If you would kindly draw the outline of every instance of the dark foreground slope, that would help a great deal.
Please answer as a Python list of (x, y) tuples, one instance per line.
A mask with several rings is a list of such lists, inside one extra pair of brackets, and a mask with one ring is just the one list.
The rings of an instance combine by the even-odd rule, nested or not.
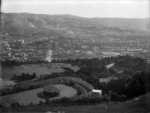
[(45, 113), (47, 111), (64, 111), (66, 113), (150, 113), (150, 93), (147, 94), (139, 97), (129, 101), (117, 103), (109, 102), (111, 103), (104, 103), (95, 105), (91, 105), (73, 106), (50, 106), (46, 105), (38, 106), (30, 106), (26, 107), (16, 108), (3, 109), (3, 112), (19, 113), (23, 112), (34, 113)]

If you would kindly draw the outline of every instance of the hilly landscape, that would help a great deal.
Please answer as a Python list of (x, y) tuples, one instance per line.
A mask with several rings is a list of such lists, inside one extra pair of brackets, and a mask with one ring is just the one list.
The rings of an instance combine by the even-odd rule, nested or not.
[(2, 13), (1, 18), (1, 25), (0, 36), (2, 40), (0, 43), (1, 50), (0, 67), (1, 68), (0, 79), (0, 112), (10, 112), (14, 113), (18, 112), (60, 113), (108, 113), (108, 112), (115, 113), (148, 113), (150, 109), (149, 105), (150, 95), (150, 40), (149, 25), (150, 27), (150, 18), (86, 18), (67, 14), (59, 15), (33, 14), (26, 13)]
[(132, 18), (134, 19), (122, 18), (85, 18), (67, 14), (61, 15), (52, 15), (40, 14), (20, 13), (2, 13), (1, 19), (2, 25), (2, 31), (9, 34), (10, 35), (16, 35), (14, 36), (24, 35), (28, 36), (29, 35), (39, 35), (44, 36), (42, 35), (49, 36), (65, 36), (73, 38), (78, 38), (83, 39), (81, 38), (92, 39), (99, 39), (116, 38), (123, 39), (127, 38), (129, 39), (134, 37), (135, 38), (139, 37), (139, 40), (142, 36), (144, 38), (148, 38), (149, 36), (149, 24), (150, 26), (149, 18), (138, 19)]

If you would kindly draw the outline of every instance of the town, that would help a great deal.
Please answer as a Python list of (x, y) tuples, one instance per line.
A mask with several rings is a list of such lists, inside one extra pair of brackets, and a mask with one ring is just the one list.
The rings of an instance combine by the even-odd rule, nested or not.
[[(29, 36), (28, 40), (24, 37), (12, 37), (7, 33), (3, 34), (1, 34), (2, 40), (0, 43), (1, 49), (1, 60), (6, 60), (27, 61), (37, 61), (39, 60), (46, 61), (50, 62), (51, 60), (55, 60), (76, 59), (84, 59), (99, 58), (99, 59), (107, 57), (112, 57), (120, 55), (121, 56), (128, 55), (138, 57), (140, 57), (144, 59), (150, 60), (150, 55), (149, 57), (150, 52), (150, 48), (149, 41), (147, 40), (140, 41), (132, 40), (125, 41), (117, 39), (110, 39), (110, 41), (108, 41), (97, 39), (83, 39), (77, 38), (63, 37), (58, 37), (38, 36)], [(36, 37), (36, 40), (31, 40)]]

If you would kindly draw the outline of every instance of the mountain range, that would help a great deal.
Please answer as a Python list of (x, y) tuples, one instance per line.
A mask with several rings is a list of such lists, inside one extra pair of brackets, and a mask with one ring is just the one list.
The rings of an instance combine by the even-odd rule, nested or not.
[(85, 18), (67, 14), (61, 15), (52, 15), (40, 14), (20, 13), (2, 13), (1, 15), (1, 19), (2, 31), (5, 32), (9, 33), (11, 35), (38, 35), (43, 36), (41, 35), (56, 36), (65, 36), (75, 38), (90, 38), (119, 37), (119, 38), (124, 37), (135, 37), (139, 36), (142, 37), (144, 36), (149, 37), (149, 34), (150, 18), (141, 18), (143, 19), (135, 18)]

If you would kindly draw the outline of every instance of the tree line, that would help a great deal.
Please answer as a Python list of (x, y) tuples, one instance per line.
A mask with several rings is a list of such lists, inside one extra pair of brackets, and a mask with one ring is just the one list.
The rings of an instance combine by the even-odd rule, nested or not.
[(20, 74), (22, 75), (14, 75), (12, 79), (13, 80), (16, 82), (22, 82), (20, 81), (30, 80), (36, 78), (36, 73), (34, 71), (34, 73), (30, 75), (31, 74), (25, 73)]

